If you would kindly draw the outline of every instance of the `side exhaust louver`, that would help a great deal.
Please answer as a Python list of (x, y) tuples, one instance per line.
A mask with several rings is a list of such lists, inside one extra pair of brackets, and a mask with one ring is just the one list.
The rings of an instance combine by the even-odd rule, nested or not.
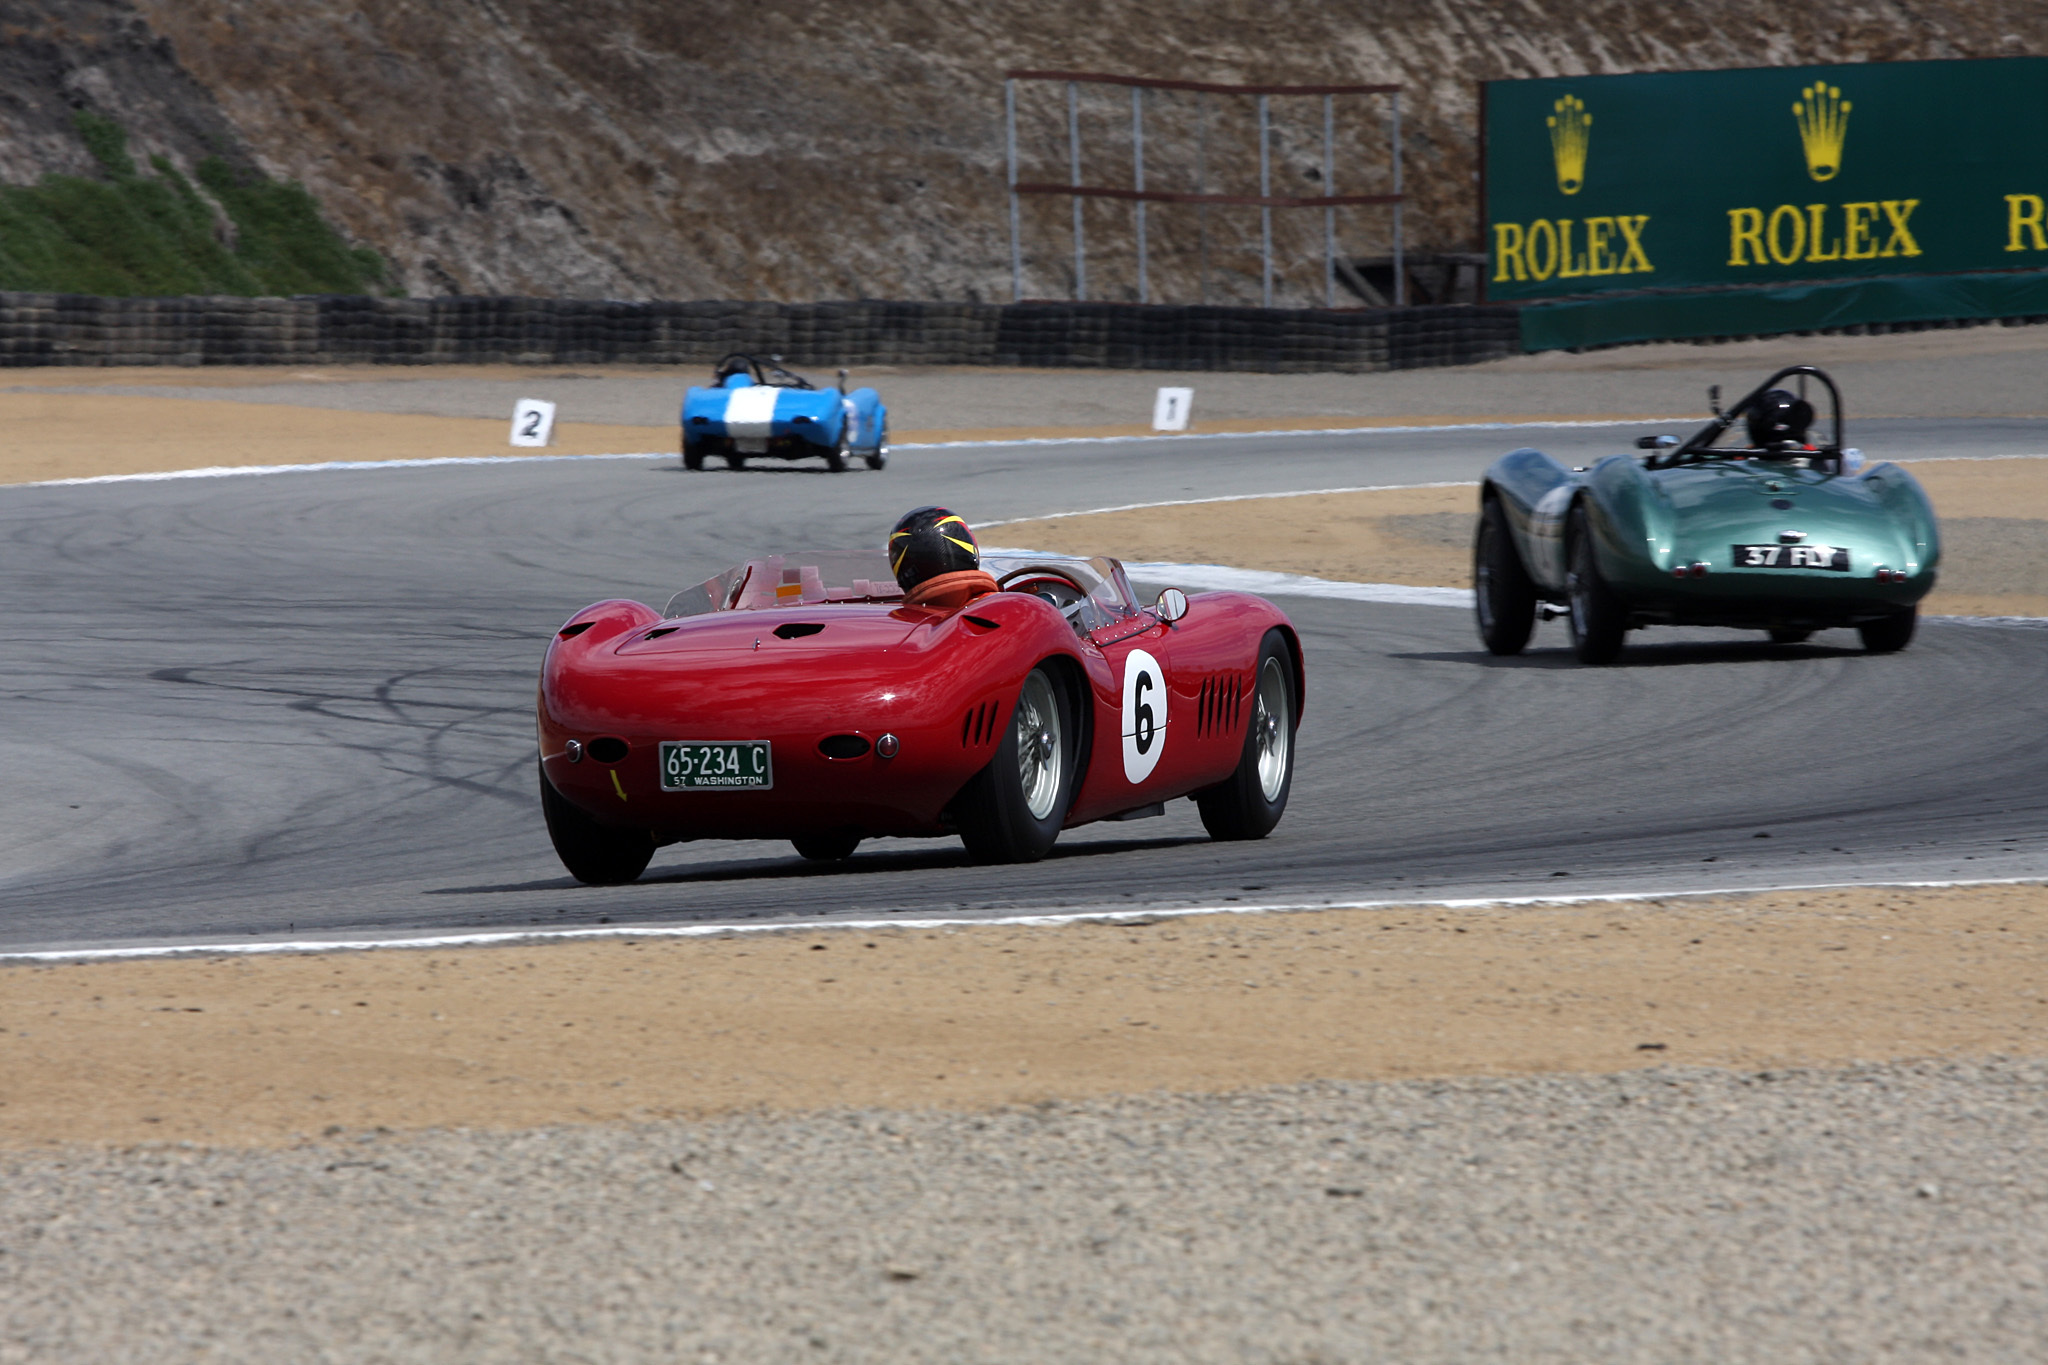
[(994, 740), (996, 729), (997, 703), (990, 701), (969, 710), (963, 718), (962, 745), (967, 748), (980, 747)]
[(1231, 674), (1217, 674), (1203, 680), (1198, 695), (1197, 738), (1234, 734), (1237, 729), (1244, 691), (1242, 677)]

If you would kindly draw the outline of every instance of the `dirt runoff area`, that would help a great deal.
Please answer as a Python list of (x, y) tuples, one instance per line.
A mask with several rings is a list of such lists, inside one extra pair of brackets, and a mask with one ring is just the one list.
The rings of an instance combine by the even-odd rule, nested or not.
[[(259, 1147), (340, 1131), (493, 1128), (848, 1107), (955, 1110), (1152, 1091), (1227, 1093), (1301, 1081), (1629, 1070), (1649, 1066), (1822, 1066), (1897, 1059), (2048, 1055), (2043, 922), (2048, 886), (1931, 891), (1880, 889), (1618, 903), (1167, 918), (1145, 925), (859, 930), (539, 943), (508, 947), (0, 966), (0, 1146), (181, 1141)], [(0, 398), (0, 483), (228, 465), (503, 455), (515, 396), (566, 396), (554, 454), (671, 450), (676, 372), (534, 372), (437, 366), (433, 371), (77, 371), (12, 374)], [(1015, 523), (989, 531), (990, 541), (1080, 552), (1115, 543), (1131, 559), (1220, 563), (1360, 581), (1465, 585), (1475, 493), (1470, 486), (1262, 499)], [(1702, 376), (1779, 360), (1771, 345), (1528, 358), (1481, 370), (1373, 376), (1202, 377), (1205, 430), (1455, 420), (1476, 394), (1516, 414), (1581, 415), (1589, 381), (1615, 406), (1649, 387), (1641, 413), (1678, 409)], [(1949, 536), (1937, 612), (2048, 616), (2048, 460), (1915, 462)], [(1032, 434), (1047, 392), (1080, 395), (1056, 410), (1103, 433), (1169, 375), (920, 375), (891, 380), (912, 418), (897, 439)], [(1958, 358), (1998, 367), (1996, 388), (2037, 397), (2048, 331), (1974, 333)], [(1923, 338), (1830, 341), (1910, 407), (1906, 386), (1940, 348)]]
[(1620, 1071), (1662, 1064), (1754, 1068), (1946, 1057), (2048, 1056), (2048, 886), (2012, 885), (1933, 892), (1884, 888), (1577, 904), (1316, 911), (1026, 927), (844, 929), (679, 939), (654, 936), (475, 949), (196, 958), (0, 967), (0, 1146), (169, 1140), (248, 1147), (355, 1130), (526, 1126), (852, 1107), (958, 1110), (1124, 1093), (1237, 1091), (1296, 1081)]
[[(1095, 554), (1113, 544), (1127, 561), (1219, 564), (1351, 581), (1430, 586), (1470, 586), (1470, 554), (1476, 514), (1476, 487), (1461, 485), (1247, 499), (1011, 522), (984, 531), (986, 541), (1061, 553)], [(1944, 546), (1938, 586), (1922, 606), (1930, 614), (2048, 617), (2048, 458), (2001, 460), (1918, 460), (1906, 464), (1927, 490), (1940, 516)]]
[[(1715, 346), (1675, 343), (1512, 357), (1479, 365), (1376, 373), (1250, 374), (948, 366), (869, 366), (853, 371), (852, 383), (879, 387), (887, 401), (896, 443), (1147, 434), (1158, 387), (1191, 387), (1193, 432), (1361, 428), (1494, 421), (1704, 418), (1707, 386), (1718, 383), (1731, 392), (1786, 363), (1824, 364), (1841, 383), (1858, 418), (1883, 416), (2034, 417), (2048, 414), (2048, 327), (1986, 327), (1871, 337), (1782, 337)], [(667, 453), (677, 448), (677, 411), (686, 385), (706, 382), (706, 366), (581, 365), (348, 366), (24, 368), (0, 375), (0, 483), (214, 467), (421, 458), (523, 458), (508, 446), (511, 405), (522, 396), (558, 403), (553, 454)], [(813, 381), (832, 383), (830, 370), (813, 368)]]

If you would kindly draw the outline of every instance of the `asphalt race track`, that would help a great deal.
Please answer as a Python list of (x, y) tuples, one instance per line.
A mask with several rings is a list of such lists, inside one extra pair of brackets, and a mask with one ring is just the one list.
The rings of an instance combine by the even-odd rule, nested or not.
[[(1211, 845), (1185, 801), (1162, 819), (1071, 831), (1041, 865), (975, 868), (952, 841), (879, 841), (834, 869), (805, 864), (785, 845), (704, 843), (665, 848), (637, 886), (591, 890), (567, 879), (548, 846), (534, 788), (531, 709), (535, 671), (549, 632), (580, 605), (610, 595), (654, 602), (746, 555), (782, 547), (875, 545), (901, 510), (935, 500), (982, 521), (1122, 504), (1269, 491), (1472, 479), (1501, 448), (1527, 443), (1580, 458), (1621, 448), (1637, 427), (904, 449), (887, 472), (830, 476), (815, 464), (684, 474), (669, 460), (576, 460), (0, 489), (0, 556), (11, 601), (0, 775), (10, 795), (0, 846), (0, 949), (779, 919), (1700, 889), (1851, 881), (2048, 876), (2048, 630), (1932, 621), (1903, 655), (1865, 658), (1845, 631), (1793, 648), (1727, 633), (1646, 632), (1611, 670), (1576, 667), (1551, 623), (1524, 659), (1486, 657), (1464, 610), (1285, 599), (1308, 644), (1309, 685), (1293, 804), (1275, 836), (1254, 845)], [(1873, 457), (2048, 453), (2048, 421), (1868, 421), (1853, 436)]]

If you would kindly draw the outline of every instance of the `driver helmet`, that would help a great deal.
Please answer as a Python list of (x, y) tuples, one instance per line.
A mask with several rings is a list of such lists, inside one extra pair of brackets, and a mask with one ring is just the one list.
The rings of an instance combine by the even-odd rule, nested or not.
[(1745, 418), (1751, 447), (1765, 450), (1806, 446), (1808, 429), (1814, 419), (1814, 410), (1809, 402), (1784, 389), (1770, 389), (1749, 405)]
[(908, 511), (895, 525), (888, 538), (887, 551), (890, 564), (899, 586), (908, 594), (920, 584), (939, 575), (979, 569), (979, 547), (971, 529), (962, 518), (943, 507), (929, 506)]

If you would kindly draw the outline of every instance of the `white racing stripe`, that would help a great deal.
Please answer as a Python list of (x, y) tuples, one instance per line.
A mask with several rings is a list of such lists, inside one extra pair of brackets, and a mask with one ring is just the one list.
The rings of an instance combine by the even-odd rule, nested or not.
[(765, 438), (771, 435), (778, 390), (768, 385), (752, 385), (730, 390), (723, 420), (727, 434), (735, 438)]
[(190, 956), (249, 956), (399, 949), (444, 949), (614, 939), (685, 939), (743, 935), (944, 928), (1051, 927), (1073, 924), (1129, 924), (1216, 915), (1241, 916), (1339, 911), (1455, 910), (1655, 902), (1803, 892), (1858, 890), (1940, 890), (1991, 886), (2048, 885), (2039, 877), (1984, 879), (1790, 884), (1749, 887), (1691, 888), (1671, 891), (1453, 898), (1430, 900), (1369, 900), (1206, 905), (1160, 908), (1109, 907), (1015, 914), (982, 918), (909, 916), (893, 919), (793, 921), (733, 924), (625, 926), (580, 929), (495, 931), (377, 939), (308, 939), (247, 943), (217, 943), (0, 952), (0, 964), (129, 960)]

